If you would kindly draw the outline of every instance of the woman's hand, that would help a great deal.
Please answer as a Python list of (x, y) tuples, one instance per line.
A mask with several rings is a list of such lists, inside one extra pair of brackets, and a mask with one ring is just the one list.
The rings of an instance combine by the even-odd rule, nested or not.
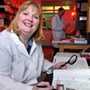
[(56, 63), (53, 67), (55, 69), (67, 69), (67, 65), (66, 65), (62, 67), (60, 66), (62, 65), (66, 62), (60, 62)]
[(37, 84), (37, 85), (33, 87), (33, 90), (52, 90), (52, 88), (49, 83), (50, 82), (45, 82), (43, 81)]

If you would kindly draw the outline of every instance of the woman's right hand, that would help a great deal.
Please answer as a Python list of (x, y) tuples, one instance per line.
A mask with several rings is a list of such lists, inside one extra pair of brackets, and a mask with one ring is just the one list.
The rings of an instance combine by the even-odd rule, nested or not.
[(49, 83), (50, 82), (45, 82), (43, 81), (39, 83), (35, 86), (34, 86), (32, 90), (52, 90), (52, 88)]
[(62, 67), (60, 66), (66, 63), (64, 62), (60, 62), (56, 63), (53, 67), (55, 69), (67, 69), (67, 65), (66, 65)]

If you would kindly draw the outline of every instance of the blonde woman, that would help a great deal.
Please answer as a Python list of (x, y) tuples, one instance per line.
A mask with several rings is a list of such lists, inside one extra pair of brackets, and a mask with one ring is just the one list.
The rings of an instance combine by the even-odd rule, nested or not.
[[(41, 82), (37, 85), (43, 85), (47, 86), (44, 88), (40, 88), (36, 87), (37, 83), (38, 83), (37, 79), (40, 75), (43, 68), (44, 60), (43, 54), (41, 46), (39, 42), (41, 38), (41, 32), (40, 27), (41, 19), (40, 21), (41, 16), (40, 6), (34, 2), (28, 1), (21, 5), (21, 6), (18, 11), (14, 19), (11, 23), (9, 27), (0, 33), (0, 90), (40, 90), (51, 90), (51, 88), (48, 82)], [(28, 48), (28, 46), (30, 47), (32, 48)]]

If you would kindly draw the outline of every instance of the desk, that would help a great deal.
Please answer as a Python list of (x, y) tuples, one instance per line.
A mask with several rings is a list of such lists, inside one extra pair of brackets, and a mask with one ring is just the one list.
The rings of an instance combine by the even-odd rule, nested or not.
[(70, 44), (58, 43), (59, 47), (59, 51), (62, 52), (64, 52), (65, 49), (71, 49), (71, 50), (73, 49), (78, 50), (82, 50), (80, 49), (84, 50), (88, 48), (90, 48), (90, 43), (89, 45), (85, 44)]

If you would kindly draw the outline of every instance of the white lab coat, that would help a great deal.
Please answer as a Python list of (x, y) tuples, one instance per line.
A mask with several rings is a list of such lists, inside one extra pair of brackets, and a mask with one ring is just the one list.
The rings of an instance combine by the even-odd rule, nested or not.
[(44, 64), (43, 60), (44, 60), (42, 49), (40, 44), (36, 44), (34, 41), (33, 43), (30, 54), (28, 54), (28, 53), (23, 43), (22, 43), (14, 32), (9, 32), (6, 30), (4, 30), (4, 31), (0, 33), (0, 90), (32, 90), (32, 84), (38, 83), (37, 82), (37, 77), (40, 76), (41, 71), (43, 67), (43, 62)]
[(53, 39), (56, 41), (58, 41), (65, 38), (65, 34), (63, 30), (65, 28), (65, 24), (63, 18), (60, 18), (58, 14), (56, 14), (56, 15), (52, 17), (52, 22), (51, 23), (52, 27), (52, 31)]

